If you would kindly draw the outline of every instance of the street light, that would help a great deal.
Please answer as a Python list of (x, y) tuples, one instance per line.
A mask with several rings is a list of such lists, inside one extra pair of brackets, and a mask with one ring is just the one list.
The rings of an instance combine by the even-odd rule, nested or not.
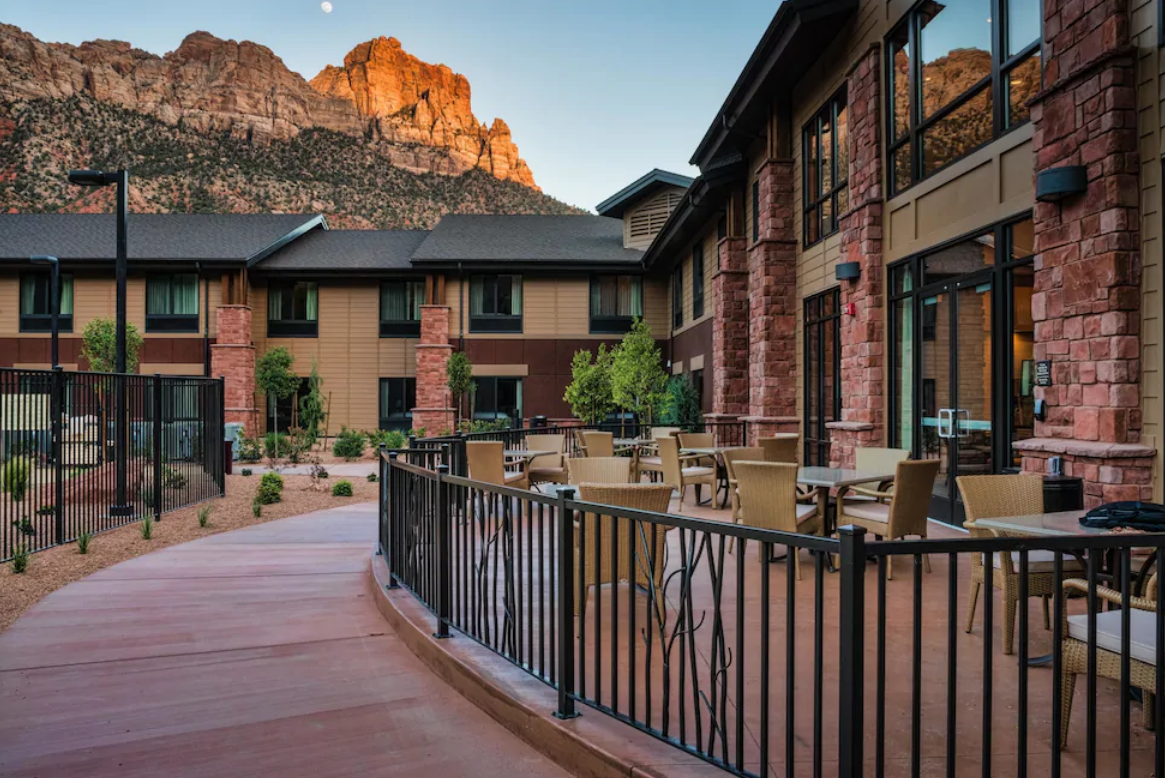
[(34, 255), (29, 258), (34, 265), (47, 265), (51, 267), (50, 303), (51, 325), (51, 364), (54, 369), (59, 366), (59, 322), (60, 300), (60, 272), (59, 261), (57, 257), (44, 255)]
[[(128, 171), (123, 169), (110, 172), (91, 170), (73, 170), (68, 173), (69, 182), (79, 186), (98, 187), (113, 185), (117, 186), (116, 209), (117, 218), (116, 271), (116, 356), (115, 373), (124, 375), (127, 371), (126, 320), (127, 249)], [(111, 516), (130, 516), (134, 511), (127, 498), (127, 403), (126, 378), (115, 378), (115, 431), (116, 489), (115, 503), (110, 509)]]

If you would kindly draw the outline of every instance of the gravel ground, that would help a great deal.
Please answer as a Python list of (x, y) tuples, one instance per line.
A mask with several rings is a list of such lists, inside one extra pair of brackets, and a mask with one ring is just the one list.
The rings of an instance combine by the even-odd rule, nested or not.
[[(334, 477), (321, 481), (324, 490), (314, 491), (308, 476), (284, 475), (283, 501), (263, 507), (262, 516), (257, 519), (252, 516), (252, 501), (259, 484), (259, 476), (227, 476), (226, 497), (209, 501), (163, 515), (162, 521), (154, 525), (151, 540), (142, 540), (140, 524), (136, 523), (93, 536), (86, 555), (78, 554), (75, 542), (30, 555), (27, 572), (18, 575), (13, 573), (9, 562), (0, 567), (0, 632), (6, 629), (26, 610), (46, 595), (103, 568), (161, 548), (250, 525), (350, 504), (377, 500), (379, 485), (362, 478), (349, 478), (354, 490), (352, 498), (332, 497), (330, 487), (341, 478)], [(198, 527), (198, 510), (205, 505), (212, 506), (208, 527)]]

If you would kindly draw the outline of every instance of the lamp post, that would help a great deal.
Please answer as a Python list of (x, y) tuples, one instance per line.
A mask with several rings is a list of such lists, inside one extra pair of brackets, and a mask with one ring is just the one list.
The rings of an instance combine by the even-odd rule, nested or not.
[(128, 184), (128, 170), (108, 172), (92, 170), (73, 170), (68, 173), (69, 182), (79, 186), (98, 187), (113, 185), (117, 186), (116, 201), (117, 228), (116, 239), (116, 278), (115, 373), (121, 377), (115, 377), (115, 406), (114, 411), (115, 431), (116, 485), (115, 503), (110, 509), (111, 516), (132, 516), (133, 508), (127, 500), (127, 383), (124, 375), (127, 371), (126, 315)]
[(43, 255), (35, 255), (29, 258), (34, 265), (47, 265), (51, 267), (50, 302), (51, 334), (51, 366), (55, 369), (59, 364), (59, 324), (60, 302), (60, 269), (58, 257)]

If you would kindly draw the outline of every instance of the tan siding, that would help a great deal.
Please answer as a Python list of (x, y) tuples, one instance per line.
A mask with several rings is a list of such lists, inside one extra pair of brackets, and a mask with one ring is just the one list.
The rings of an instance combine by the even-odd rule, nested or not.
[(0, 278), (0, 337), (4, 336), (11, 337), (18, 334), (19, 326), (19, 276), (15, 273), (4, 273)]
[[(1163, 323), (1162, 318), (1162, 244), (1161, 163), (1165, 134), (1161, 132), (1164, 113), (1161, 109), (1161, 75), (1165, 62), (1158, 50), (1157, 4), (1151, 0), (1133, 0), (1131, 4), (1131, 33), (1139, 55), (1136, 69), (1139, 115), (1141, 179), (1142, 344), (1142, 406), (1143, 418), (1142, 441), (1159, 448), (1163, 439), (1165, 393), (1162, 374)], [(1164, 471), (1165, 458), (1160, 450), (1153, 461), (1153, 499), (1159, 502), (1165, 499)]]
[[(715, 311), (715, 299), (712, 293), (711, 280), (718, 263), (716, 237), (717, 219), (712, 219), (706, 224), (698, 237), (685, 247), (681, 256), (681, 262), (683, 269), (683, 282), (682, 295), (684, 316), (682, 326), (673, 330), (672, 335), (681, 333), (711, 318)], [(693, 318), (694, 300), (693, 252), (696, 245), (703, 246), (704, 273), (704, 314), (697, 319)], [(669, 312), (670, 316), (670, 286), (668, 295)], [(668, 318), (669, 326), (672, 320)]]
[(644, 320), (655, 334), (660, 337), (669, 330), (669, 286), (666, 278), (650, 277), (644, 279)]
[(649, 246), (681, 199), (685, 190), (681, 187), (669, 186), (625, 211), (623, 218), (624, 243), (626, 247), (644, 250)]

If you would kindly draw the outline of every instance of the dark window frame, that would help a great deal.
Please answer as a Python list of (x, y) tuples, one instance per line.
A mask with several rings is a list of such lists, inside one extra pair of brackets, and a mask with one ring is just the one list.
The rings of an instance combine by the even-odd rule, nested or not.
[[(524, 300), (523, 275), (514, 273), (471, 274), (469, 281), (469, 332), (474, 333), (523, 333)], [(520, 313), (516, 314), (484, 313), (474, 313), (472, 309), (473, 289), (476, 284), (484, 284), (488, 278), (493, 280), (493, 307), (497, 309), (499, 300), (497, 280), (501, 278), (510, 278), (512, 296), (515, 282), (521, 296)]]
[[(848, 147), (844, 152), (847, 159), (845, 181), (839, 179), (839, 150), (843, 144), (839, 142), (839, 117), (843, 112), (848, 122), (847, 88), (843, 87), (832, 96), (804, 126), (802, 134), (802, 216), (803, 246), (808, 248), (839, 232), (842, 213), (840, 206), (841, 193), (848, 193)], [(828, 192), (822, 192), (823, 170), (822, 143), (823, 126), (827, 118), (831, 128), (830, 179), (833, 185)], [(827, 202), (831, 205), (832, 223), (828, 232), (823, 230), (823, 207)], [(817, 195), (811, 202), (809, 198), (810, 176), (815, 176)], [(809, 165), (811, 142), (816, 150), (814, 168)], [(816, 226), (816, 237), (810, 238), (811, 219)], [(848, 127), (844, 141), (848, 142)]]
[[(318, 338), (319, 314), (319, 286), (317, 281), (301, 280), (273, 280), (268, 282), (268, 319), (267, 324), (269, 337), (287, 338)], [(290, 292), (293, 300), (296, 287), (301, 284), (315, 285), (317, 310), (315, 319), (299, 318), (295, 316), (293, 310), (291, 318), (271, 319), (271, 298), (274, 291), (285, 292)]]
[[(931, 4), (931, 0), (919, 0), (888, 33), (884, 40), (884, 63), (886, 78), (885, 116), (886, 156), (891, 198), (898, 195), (1029, 122), (1031, 117), (1013, 124), (1009, 122), (1009, 75), (1033, 56), (1040, 56), (1042, 73), (1042, 29), (1036, 40), (1011, 57), (1005, 57), (1006, 50), (1008, 15), (1006, 11), (1009, 0), (990, 0), (992, 25), (991, 72), (927, 118), (922, 115), (922, 63), (920, 55), (921, 25), (921, 11)], [(927, 131), (949, 117), (985, 91), (990, 90), (992, 102), (992, 133), (986, 140), (928, 172), (923, 172), (924, 138)], [(907, 128), (900, 138), (895, 133), (894, 40), (905, 29), (909, 51)], [(896, 154), (903, 146), (909, 149), (910, 181), (901, 187), (896, 179)]]
[[(51, 270), (32, 270), (20, 272), (17, 289), (18, 303), (19, 332), (25, 333), (51, 333), (51, 310), (44, 313), (27, 312), (23, 309), (26, 278), (38, 282), (42, 279), (46, 287), (43, 296), (47, 299), (51, 294)], [(58, 333), (72, 333), (74, 325), (74, 314), (58, 313)], [(73, 284), (73, 306), (75, 311), (76, 282), (73, 274), (61, 273), (59, 279), (58, 297), (63, 294), (65, 280), (67, 279)], [(34, 295), (38, 298), (42, 295)], [(58, 299), (58, 311), (60, 303)]]
[(759, 241), (760, 235), (760, 184), (759, 179), (753, 181), (752, 186), (752, 238), (752, 242), (755, 243)]
[[(519, 376), (474, 376), (474, 385), (475, 383), (473, 410), (474, 419), (483, 420), (496, 420), (503, 417), (514, 420), (522, 415), (524, 402), (521, 396), (523, 379)], [(509, 414), (498, 408), (499, 388), (502, 382), (513, 382), (516, 388), (516, 399), (518, 403), (514, 410), (516, 414)], [(482, 411), (479, 405), (480, 395), (484, 387), (491, 384), (493, 385), (494, 410)]]
[[(425, 303), (425, 279), (409, 278), (401, 279), (385, 279), (380, 282), (378, 289), (378, 304), (379, 338), (420, 337), (421, 321), (419, 312), (416, 318), (400, 319), (386, 319), (384, 309), (384, 293), (386, 285), (400, 285), (405, 287), (406, 294), (416, 295), (418, 285), (421, 304)], [(408, 307), (411, 311), (414, 306), (409, 303)]]
[[(198, 333), (201, 321), (201, 296), (202, 280), (196, 272), (188, 273), (156, 273), (146, 278), (145, 305), (145, 332), (150, 333)], [(195, 278), (195, 298), (196, 312), (192, 314), (165, 314), (151, 313), (150, 294), (152, 283), (166, 282), (168, 294), (173, 295), (173, 279), (180, 277), (191, 277)]]
[[(411, 431), (413, 417), (412, 410), (416, 405), (416, 377), (380, 377), (378, 384), (378, 425), (380, 430), (398, 430), (406, 432)], [(406, 410), (402, 413), (396, 413), (386, 412), (385, 402), (385, 386), (389, 383), (391, 395), (391, 386), (399, 381), (398, 389), (403, 393)]]
[(703, 242), (693, 245), (692, 260), (693, 312), (693, 320), (697, 320), (705, 314), (705, 264)]
[(683, 314), (683, 301), (682, 297), (683, 289), (683, 270), (682, 263), (676, 265), (677, 266), (672, 275), (672, 299), (673, 315), (672, 319), (673, 329), (677, 329), (683, 326), (684, 319)]
[[(302, 399), (310, 393), (310, 377), (300, 377), (300, 384), (294, 395), (281, 401), (277, 401), (271, 394), (267, 395), (266, 422), (266, 433), (277, 431), (283, 433), (289, 433), (293, 419), (291, 411), (293, 407), (298, 410)], [(298, 412), (295, 413), (295, 422), (299, 424)], [(273, 417), (273, 410), (279, 410), (278, 416)], [(281, 407), (286, 404), (287, 408)]]
[[(828, 422), (841, 419), (841, 309), (840, 286), (803, 299), (803, 377), (804, 464), (829, 465), (831, 439)], [(833, 391), (826, 397), (825, 384), (826, 328), (832, 331), (832, 353), (830, 357), (833, 373)], [(815, 406), (820, 411), (815, 423), (811, 417)], [(831, 412), (826, 412), (826, 402), (830, 402)], [(811, 336), (815, 330), (817, 335), (816, 343)], [(816, 351), (811, 361), (811, 351)]]
[(606, 316), (596, 313), (593, 302), (595, 298), (595, 287), (602, 283), (603, 279), (613, 278), (617, 279), (625, 277), (633, 280), (638, 280), (638, 287), (640, 318), (642, 318), (644, 300), (643, 293), (643, 276), (621, 273), (591, 274), (588, 295), (589, 330), (591, 334), (624, 334), (630, 331), (636, 318), (635, 314), (619, 314)]

